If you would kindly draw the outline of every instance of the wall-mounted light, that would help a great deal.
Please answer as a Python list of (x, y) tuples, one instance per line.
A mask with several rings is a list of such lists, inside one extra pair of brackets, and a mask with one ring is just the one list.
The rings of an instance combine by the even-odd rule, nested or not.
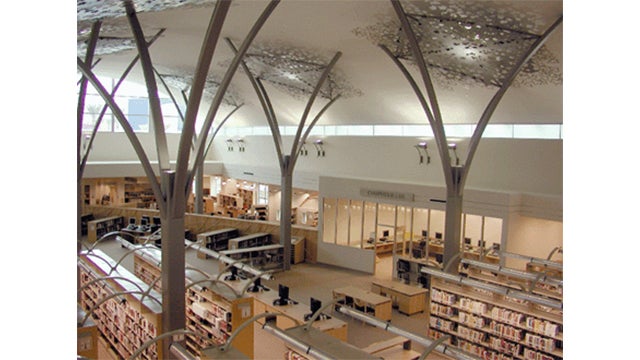
[(299, 153), (300, 156), (306, 156), (308, 155), (308, 151), (305, 146), (306, 143), (302, 141)]
[(455, 165), (458, 166), (459, 164), (459, 158), (456, 151), (457, 147), (457, 144), (455, 143), (449, 143), (448, 146), (449, 150), (452, 150), (455, 157)]
[(427, 142), (423, 141), (418, 143), (418, 144), (414, 146), (417, 150), (420, 158), (419, 163), (422, 164), (424, 163), (424, 157), (421, 151), (422, 149), (427, 159), (426, 165), (430, 163), (430, 155), (428, 154), (427, 147)]
[(228, 151), (232, 151), (234, 150), (233, 141), (232, 139), (227, 139), (226, 141), (227, 145), (227, 149)]
[(238, 146), (239, 152), (245, 152), (245, 144), (243, 139), (242, 138), (238, 138), (237, 137), (236, 142)]
[(317, 151), (317, 156), (320, 157), (320, 156), (324, 157), (325, 155), (325, 150), (324, 152), (323, 146), (324, 144), (322, 139), (316, 139), (313, 144)]

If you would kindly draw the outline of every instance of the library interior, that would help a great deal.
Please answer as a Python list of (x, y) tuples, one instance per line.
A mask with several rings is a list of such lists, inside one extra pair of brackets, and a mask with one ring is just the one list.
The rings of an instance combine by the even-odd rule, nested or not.
[(563, 1), (360, 0), (247, 0), (77, 1), (77, 199), (76, 294), (78, 359), (410, 359), (563, 360)]

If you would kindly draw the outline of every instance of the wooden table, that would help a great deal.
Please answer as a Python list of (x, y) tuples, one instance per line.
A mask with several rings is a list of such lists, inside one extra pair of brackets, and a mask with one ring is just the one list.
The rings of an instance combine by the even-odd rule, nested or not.
[[(287, 314), (300, 322), (298, 323), (288, 317), (282, 316), (278, 316), (276, 320), (277, 327), (284, 329), (292, 328), (306, 323), (303, 316), (311, 312), (309, 305), (302, 302), (295, 304), (280, 306), (273, 305), (273, 301), (278, 298), (278, 291), (271, 288), (271, 291), (254, 293), (247, 292), (247, 294), (254, 297), (254, 315), (267, 312)], [(312, 327), (343, 341), (347, 341), (347, 323), (333, 316), (329, 319), (321, 320), (315, 320)], [(260, 319), (256, 321), (263, 324), (265, 319)], [(329, 309), (323, 313), (329, 313)]]
[(349, 300), (345, 305), (353, 307), (366, 313), (372, 313), (373, 316), (386, 321), (391, 320), (392, 308), (392, 303), (391, 299), (374, 293), (370, 291), (352, 286), (338, 288), (333, 290), (333, 299), (349, 298), (353, 299), (353, 303), (349, 303)]
[(424, 288), (408, 285), (398, 281), (380, 280), (373, 280), (371, 288), (373, 293), (389, 297), (392, 301), (392, 305), (397, 305), (400, 312), (409, 315), (421, 312), (425, 310), (428, 290)]

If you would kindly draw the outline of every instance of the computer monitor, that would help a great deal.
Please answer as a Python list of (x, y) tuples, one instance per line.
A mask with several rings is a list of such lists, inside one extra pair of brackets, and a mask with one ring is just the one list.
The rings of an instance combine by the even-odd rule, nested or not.
[(428, 231), (426, 230), (422, 230), (421, 234), (423, 238), (427, 238), (428, 236)]
[(249, 292), (253, 292), (253, 293), (261, 291), (270, 291), (270, 289), (265, 286), (261, 284), (261, 278), (258, 276), (253, 282), (253, 284), (246, 290)]
[(435, 256), (436, 262), (441, 263), (443, 263), (443, 255), (441, 254), (435, 254)]
[(224, 280), (229, 281), (233, 281), (238, 280), (238, 269), (234, 266), (233, 265), (230, 269), (230, 275), (226, 275), (224, 278)]
[(153, 225), (155, 225), (160, 226), (161, 224), (161, 218), (156, 216), (154, 216), (153, 219)]
[(501, 250), (500, 249), (500, 244), (498, 243), (493, 243), (492, 246), (492, 250), (497, 251)]
[(148, 226), (149, 224), (149, 218), (142, 217), (140, 222), (141, 226)]
[[(319, 310), (322, 308), (322, 302), (312, 297), (310, 299), (310, 310), (311, 312), (304, 315), (304, 320), (307, 321)], [(318, 316), (317, 320), (323, 320), (328, 319), (331, 317), (327, 315), (322, 313)]]
[(130, 217), (129, 220), (129, 224), (132, 225), (132, 224), (135, 225), (136, 223), (136, 218), (134, 217)]
[(141, 223), (143, 222), (146, 224), (144, 225), (149, 225), (151, 223), (151, 219), (150, 216), (146, 215), (142, 215), (144, 216), (141, 216)]
[(383, 237), (385, 238), (389, 237), (389, 230), (384, 230), (383, 233)]
[(471, 245), (471, 238), (465, 237), (464, 240), (464, 244), (467, 245)]
[(410, 264), (408, 261), (402, 260), (398, 260), (397, 265), (397, 270), (400, 272), (409, 272), (410, 270)]
[(274, 300), (273, 303), (274, 306), (281, 306), (291, 304), (296, 304), (298, 303), (294, 301), (289, 298), (289, 287), (281, 284), (279, 284), (278, 287), (278, 294), (279, 298)]
[(442, 238), (442, 233), (438, 232), (435, 233), (435, 238), (439, 240), (443, 239)]
[(483, 248), (485, 247), (485, 241), (481, 240), (478, 240), (478, 247)]

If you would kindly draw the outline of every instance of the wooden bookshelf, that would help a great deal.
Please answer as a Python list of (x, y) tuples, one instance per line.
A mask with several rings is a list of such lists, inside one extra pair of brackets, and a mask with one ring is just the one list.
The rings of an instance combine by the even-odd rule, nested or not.
[(117, 231), (121, 230), (124, 226), (124, 217), (120, 216), (114, 216), (93, 220), (87, 222), (87, 241), (91, 243), (96, 241), (105, 234), (110, 232)]
[(291, 241), (292, 248), (291, 255), (291, 264), (296, 264), (301, 263), (305, 261), (305, 238), (303, 237), (292, 236)]
[[(213, 345), (221, 345), (228, 339), (232, 332), (246, 320), (253, 316), (253, 298), (247, 295), (242, 295), (238, 298), (228, 287), (211, 283), (202, 283), (189, 287), (189, 285), (203, 279), (212, 278), (210, 275), (206, 277), (198, 271), (187, 269), (185, 273), (185, 283), (188, 288), (185, 295), (186, 327), (190, 330), (205, 336), (210, 339), (209, 343), (199, 336), (187, 335), (186, 348), (196, 356), (202, 356), (202, 350)], [(134, 267), (137, 275), (145, 281), (152, 281), (160, 275), (161, 259), (161, 253), (160, 249), (145, 248), (136, 253), (134, 259)], [(253, 327), (248, 327), (239, 334), (233, 344), (235, 348), (252, 359), (254, 350)], [(161, 292), (161, 282), (156, 282), (154, 289), (158, 288)]]
[(429, 336), (437, 338), (443, 334), (451, 335), (450, 344), (463, 350), (485, 358), (496, 359), (555, 360), (562, 359), (562, 312), (524, 301), (518, 301), (483, 290), (457, 284), (452, 284), (442, 280), (433, 278), (431, 282), (430, 299)]
[[(92, 318), (105, 342), (119, 357), (127, 359), (144, 343), (162, 333), (162, 306), (149, 297), (141, 301), (142, 295), (138, 293), (131, 293), (109, 299), (92, 312)], [(98, 304), (101, 300), (114, 293), (129, 291), (140, 291), (138, 286), (144, 290), (148, 288), (144, 282), (120, 265), (111, 275), (126, 278), (129, 282), (118, 278), (99, 281), (88, 286), (81, 292), (80, 305), (84, 311), (88, 311)], [(102, 251), (94, 249), (92, 253), (98, 256), (89, 255), (82, 253), (78, 264), (81, 286), (88, 284), (91, 280), (107, 276), (116, 262)], [(142, 352), (141, 359), (157, 359), (162, 358), (162, 347), (158, 344), (153, 344)], [(161, 294), (151, 289), (149, 295), (161, 301)]]
[(86, 313), (79, 304), (78, 306), (77, 313), (77, 320), (78, 324), (77, 331), (77, 355), (93, 359), (98, 358), (98, 332), (97, 327), (92, 318), (88, 318), (84, 324), (81, 324), (81, 320), (85, 318)]
[(237, 196), (242, 199), (242, 203), (241, 203), (240, 207), (245, 211), (249, 210), (252, 206), (253, 205), (254, 191), (240, 188), (238, 188), (237, 191)]
[(137, 208), (150, 208), (151, 204), (155, 202), (155, 196), (150, 184), (146, 178), (134, 178), (126, 177), (124, 185), (124, 200), (125, 204), (135, 204)]
[[(187, 329), (207, 336), (216, 345), (221, 345), (226, 341), (237, 327), (253, 316), (253, 297), (244, 295), (238, 299), (228, 288), (221, 286), (200, 286), (196, 285), (187, 289), (186, 300)], [(250, 358), (253, 358), (254, 350), (254, 333), (253, 326), (249, 326), (238, 334), (233, 343), (235, 348)], [(196, 356), (201, 356), (201, 350), (212, 345), (203, 341), (201, 337), (187, 335), (186, 348)]]

